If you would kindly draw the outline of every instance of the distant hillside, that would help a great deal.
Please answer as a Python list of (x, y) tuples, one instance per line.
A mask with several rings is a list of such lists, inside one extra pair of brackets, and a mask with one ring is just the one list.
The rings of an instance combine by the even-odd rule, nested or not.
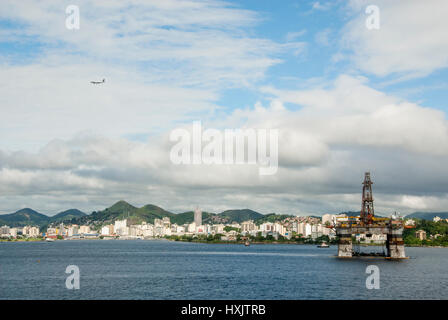
[[(155, 218), (161, 219), (165, 217), (169, 217), (172, 223), (180, 225), (191, 223), (194, 219), (194, 213), (191, 211), (175, 214), (155, 205), (149, 204), (139, 208), (134, 206), (123, 200), (121, 200), (110, 207), (99, 211), (95, 211), (88, 215), (77, 209), (70, 209), (59, 213), (52, 217), (47, 216), (28, 208), (20, 210), (14, 213), (5, 215), (0, 215), (0, 224), (14, 227), (18, 227), (28, 225), (36, 225), (45, 230), (51, 224), (57, 224), (61, 223), (70, 224), (87, 224), (95, 226), (99, 228), (101, 225), (114, 223), (117, 220), (128, 219), (131, 224), (139, 224), (144, 221), (148, 223), (154, 223)], [(218, 214), (206, 212), (202, 212), (202, 219), (203, 223), (215, 224), (236, 222), (239, 223), (249, 220), (260, 221), (275, 221), (287, 216), (273, 214), (269, 215), (265, 215), (249, 209), (237, 209), (233, 210), (227, 210)]]
[(80, 224), (90, 223), (103, 224), (112, 223), (117, 220), (125, 219), (129, 219), (131, 224), (138, 224), (144, 221), (152, 224), (156, 218), (170, 217), (174, 216), (174, 214), (159, 207), (154, 205), (146, 205), (140, 208), (133, 206), (125, 201), (121, 200), (112, 206), (101, 211), (95, 211), (90, 215), (75, 219), (70, 222)]
[(239, 209), (237, 210), (227, 210), (219, 214), (220, 217), (228, 219), (228, 222), (235, 222), (239, 223), (248, 220), (257, 220), (265, 216), (262, 214), (249, 209)]
[[(187, 211), (189, 212), (178, 213), (180, 214), (175, 214), (171, 217), (170, 218), (172, 223), (177, 223), (175, 224), (181, 225), (193, 222), (194, 220), (194, 212), (192, 211)], [(216, 221), (216, 219), (217, 215), (212, 213), (204, 212), (203, 210), (202, 215), (202, 222), (205, 223), (215, 223), (220, 221)]]
[(263, 215), (258, 219), (256, 220), (256, 224), (259, 225), (263, 223), (270, 222), (272, 223), (278, 221), (282, 220), (289, 217), (292, 217), (292, 215), (278, 214), (272, 213), (270, 214)]
[(14, 213), (2, 215), (0, 215), (0, 225), (7, 225), (11, 227), (19, 227), (29, 225), (39, 225), (37, 226), (43, 225), (49, 222), (50, 219), (51, 218), (34, 210), (29, 208), (24, 208)]
[(448, 212), (416, 212), (406, 216), (406, 218), (416, 218), (426, 220), (433, 220), (433, 218), (437, 216), (443, 219), (448, 219)]
[(83, 212), (77, 209), (70, 209), (65, 211), (64, 211), (57, 214), (51, 217), (50, 218), (50, 222), (60, 222), (70, 220), (74, 218), (77, 218), (82, 217), (87, 215)]
[[(138, 224), (144, 221), (152, 224), (156, 218), (161, 219), (164, 217), (169, 217), (171, 222), (180, 225), (190, 223), (194, 221), (194, 212), (190, 211), (177, 214), (167, 211), (157, 206), (150, 204), (138, 208), (122, 200), (116, 203), (112, 206), (101, 211), (94, 212), (90, 215), (76, 219), (72, 219), (72, 223), (85, 224), (83, 223), (100, 224), (112, 223), (116, 220), (125, 219), (129, 219), (131, 224)], [(265, 217), (261, 214), (249, 209), (243, 209), (239, 210), (228, 210), (218, 214), (206, 212), (202, 212), (202, 219), (203, 223), (217, 223), (240, 222), (248, 220), (256, 220)]]

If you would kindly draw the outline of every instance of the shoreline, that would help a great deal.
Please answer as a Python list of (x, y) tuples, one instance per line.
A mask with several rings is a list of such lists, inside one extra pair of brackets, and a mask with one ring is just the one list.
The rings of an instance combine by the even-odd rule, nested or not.
[[(153, 238), (151, 239), (137, 239), (140, 240), (152, 241), (157, 240), (175, 242), (193, 243), (216, 244), (226, 244), (241, 245), (245, 245), (245, 242), (231, 241), (222, 241), (218, 240), (214, 241), (198, 240), (177, 240), (162, 238)], [(264, 241), (250, 242), (250, 245), (266, 245), (271, 244), (280, 245), (284, 244), (295, 245), (318, 245), (321, 243), (302, 243), (294, 241)], [(46, 242), (45, 238), (32, 238), (28, 239), (0, 239), (0, 243), (17, 242)], [(405, 247), (411, 247), (434, 248), (448, 248), (448, 246), (431, 245), (405, 244)], [(90, 240), (105, 240), (98, 238), (94, 239), (58, 239), (54, 241), (64, 241), (83, 240), (81, 241)], [(359, 244), (360, 247), (380, 246), (382, 245), (376, 244)], [(116, 240), (124, 241), (129, 240), (138, 240), (136, 239), (108, 239), (105, 241)], [(337, 242), (336, 244), (329, 243), (329, 246), (337, 246)]]

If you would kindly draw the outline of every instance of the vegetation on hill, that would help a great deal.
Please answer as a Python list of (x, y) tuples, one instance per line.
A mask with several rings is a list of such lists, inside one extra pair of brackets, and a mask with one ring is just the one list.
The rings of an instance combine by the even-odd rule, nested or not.
[(244, 221), (251, 220), (257, 220), (265, 216), (262, 214), (249, 209), (238, 209), (236, 210), (227, 210), (219, 214), (222, 218), (226, 218), (229, 222), (235, 222), (240, 223)]
[(0, 217), (0, 225), (7, 225), (11, 227), (20, 227), (28, 225), (36, 225), (40, 226), (49, 222), (50, 217), (29, 208), (24, 208), (14, 213), (2, 215)]
[[(171, 216), (170, 218), (172, 223), (177, 223), (175, 224), (181, 225), (193, 222), (194, 220), (194, 212), (192, 211), (187, 211), (189, 212), (178, 213), (180, 214), (173, 214), (172, 218)], [(213, 223), (213, 217), (216, 216), (215, 214), (206, 212), (202, 212), (202, 219), (203, 223)]]
[(112, 223), (117, 220), (128, 219), (131, 224), (138, 224), (144, 221), (152, 224), (156, 218), (160, 219), (167, 216), (171, 218), (174, 214), (154, 205), (146, 205), (140, 208), (133, 206), (125, 201), (121, 200), (116, 203), (112, 206), (101, 211), (94, 211), (90, 215), (79, 218), (72, 219), (70, 223), (83, 224), (100, 225)]
[[(154, 219), (161, 219), (165, 217), (169, 217), (171, 222), (180, 225), (190, 223), (194, 221), (194, 212), (190, 211), (177, 214), (167, 211), (157, 206), (151, 204), (138, 208), (122, 200), (112, 206), (101, 211), (96, 211), (89, 215), (73, 219), (69, 222), (77, 224), (90, 224), (98, 227), (102, 225), (112, 223), (117, 220), (125, 219), (129, 219), (131, 224), (139, 224), (144, 221), (148, 223), (154, 223)], [(265, 216), (250, 209), (242, 209), (240, 210), (228, 210), (218, 214), (206, 212), (202, 212), (202, 219), (203, 223), (223, 223), (240, 222), (248, 220), (256, 220)]]
[(272, 213), (270, 214), (262, 215), (262, 217), (256, 220), (256, 224), (259, 225), (263, 223), (270, 222), (275, 222), (283, 220), (289, 217), (293, 217), (291, 215), (279, 214)]
[[(420, 246), (418, 245), (429, 246), (448, 246), (448, 223), (445, 221), (434, 222), (421, 219), (412, 219), (416, 221), (415, 228), (409, 229), (405, 229), (403, 233), (403, 239), (406, 245), (413, 245)], [(425, 230), (427, 239), (422, 241), (415, 236), (415, 232), (419, 230)]]
[(60, 222), (70, 220), (74, 218), (76, 218), (85, 216), (87, 215), (83, 212), (77, 209), (70, 209), (65, 211), (64, 211), (57, 214), (50, 218), (51, 222)]

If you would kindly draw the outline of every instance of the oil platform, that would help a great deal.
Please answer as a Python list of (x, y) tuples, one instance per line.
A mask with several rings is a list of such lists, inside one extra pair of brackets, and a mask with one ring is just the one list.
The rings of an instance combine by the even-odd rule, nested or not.
[[(386, 252), (380, 255), (390, 259), (402, 259), (406, 258), (405, 254), (403, 238), (402, 237), (404, 226), (403, 220), (392, 215), (391, 218), (383, 218), (375, 217), (374, 212), (372, 188), (373, 183), (370, 177), (370, 173), (366, 172), (363, 184), (362, 199), (362, 204), (360, 216), (352, 217), (348, 217), (342, 221), (337, 221), (334, 228), (338, 237), (338, 257), (346, 258), (350, 258), (361, 254), (353, 250), (352, 236), (359, 234), (365, 234), (367, 238), (373, 235), (386, 235)], [(378, 255), (380, 254), (362, 254), (365, 255)]]

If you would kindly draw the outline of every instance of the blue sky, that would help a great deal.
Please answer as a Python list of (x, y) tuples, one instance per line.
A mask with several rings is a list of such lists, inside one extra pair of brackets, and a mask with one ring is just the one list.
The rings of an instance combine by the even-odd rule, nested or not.
[[(345, 1), (284, 1), (280, 4), (272, 1), (228, 1), (229, 7), (248, 9), (256, 15), (258, 20), (255, 24), (243, 31), (253, 36), (270, 39), (276, 43), (285, 44), (292, 39), (304, 44), (300, 54), (295, 54), (294, 49), (282, 51), (275, 55), (281, 62), (267, 69), (263, 79), (257, 85), (273, 85), (287, 89), (302, 88), (308, 79), (318, 78), (329, 80), (335, 79), (346, 67), (353, 74), (367, 77), (371, 86), (380, 90), (429, 107), (447, 111), (446, 102), (448, 97), (447, 68), (438, 69), (422, 77), (411, 78), (407, 80), (400, 80), (400, 74), (392, 74), (385, 76), (378, 76), (350, 68), (350, 61), (333, 61), (333, 56), (342, 50), (339, 41), (341, 37), (341, 31), (352, 15), (348, 13)], [(28, 64), (45, 55), (48, 50), (65, 48), (69, 52), (71, 47), (62, 41), (54, 41), (24, 34), (20, 34), (13, 37), (5, 37), (0, 42), (0, 57), (2, 61), (11, 64)], [(259, 93), (256, 88), (245, 87), (225, 89), (220, 92), (220, 97), (216, 104), (232, 109), (249, 107), (257, 100), (264, 100), (265, 95)], [(0, 19), (0, 28), (5, 32), (11, 31), (11, 36), (27, 25), (26, 21), (10, 18)], [(319, 34), (326, 34), (327, 43), (319, 43)], [(138, 66), (144, 70), (150, 62), (146, 61)], [(316, 3), (320, 4), (320, 9), (313, 8)], [(76, 55), (82, 55), (82, 52), (72, 51)], [(363, 15), (362, 11), (355, 14)]]
[[(248, 1), (182, 0), (151, 1), (132, 0), (102, 2), (45, 0), (40, 2), (4, 0), (0, 6), (0, 196), (0, 212), (6, 213), (22, 207), (31, 207), (50, 213), (73, 207), (89, 210), (100, 209), (122, 198), (140, 206), (151, 202), (176, 212), (200, 204), (205, 210), (216, 211), (232, 208), (250, 208), (264, 212), (281, 212), (295, 214), (317, 214), (359, 209), (359, 184), (365, 171), (372, 170), (380, 212), (444, 210), (448, 207), (448, 173), (443, 165), (448, 159), (448, 124), (446, 120), (448, 91), (448, 41), (446, 37), (448, 6), (444, 0), (433, 0), (434, 6), (427, 6), (419, 0), (376, 1), (380, 19), (380, 29), (366, 29), (366, 8), (373, 3), (365, 0), (335, 1)], [(253, 167), (175, 166), (169, 163), (169, 134), (176, 128), (191, 128), (192, 121), (202, 121), (205, 128), (248, 128), (279, 129), (279, 170), (275, 176), (260, 178)], [(76, 4), (80, 10), (80, 30), (68, 30), (65, 25), (67, 5)], [(89, 81), (107, 78), (104, 85), (92, 86)]]
[[(281, 63), (270, 68), (267, 72), (263, 83), (267, 85), (274, 85), (289, 89), (300, 88), (307, 79), (317, 78), (334, 79), (345, 69), (350, 67), (350, 61), (333, 62), (332, 57), (341, 49), (339, 43), (341, 30), (350, 18), (343, 1), (334, 1), (320, 2), (326, 9), (313, 9), (313, 5), (318, 1), (282, 1), (281, 5), (271, 1), (246, 1), (242, 2), (234, 2), (236, 6), (255, 11), (261, 16), (261, 23), (254, 28), (254, 32), (257, 36), (269, 38), (277, 42), (286, 42), (288, 36), (297, 33), (297, 40), (306, 43), (303, 55), (297, 56), (290, 52), (280, 55)], [(428, 107), (435, 108), (447, 112), (448, 88), (448, 68), (442, 68), (422, 77), (400, 80), (400, 74), (396, 74), (380, 77), (357, 70), (350, 70), (355, 74), (367, 77), (372, 87), (377, 88), (384, 92), (392, 94)], [(224, 105), (232, 105), (237, 108), (241, 107), (242, 100), (248, 107), (256, 99), (263, 99), (253, 91), (241, 90), (229, 90), (219, 102)], [(319, 43), (316, 39), (319, 33), (328, 31), (328, 44)], [(357, 15), (363, 15), (359, 11)]]

